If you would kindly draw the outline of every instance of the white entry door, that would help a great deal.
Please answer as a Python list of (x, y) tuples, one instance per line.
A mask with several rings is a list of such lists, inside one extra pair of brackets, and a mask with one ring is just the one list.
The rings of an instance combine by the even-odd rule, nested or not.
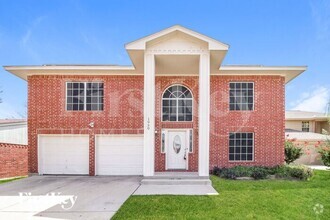
[(188, 146), (187, 135), (187, 131), (185, 130), (180, 131), (172, 130), (174, 131), (169, 130), (167, 134), (168, 134), (167, 149), (166, 148), (167, 162), (167, 169), (187, 169), (187, 160), (188, 160), (187, 156)]

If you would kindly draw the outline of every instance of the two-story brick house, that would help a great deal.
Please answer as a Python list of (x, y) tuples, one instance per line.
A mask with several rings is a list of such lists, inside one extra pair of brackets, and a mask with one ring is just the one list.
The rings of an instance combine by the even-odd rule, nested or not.
[(221, 65), (229, 48), (228, 45), (180, 26), (174, 26), (125, 45), (133, 66), (96, 65), (53, 65), (31, 66), (5, 66), (6, 70), (27, 81), (28, 85), (28, 125), (29, 147), (29, 169), (30, 173), (49, 174), (129, 175), (138, 175), (151, 176), (160, 171), (180, 171), (197, 172), (201, 176), (208, 176), (210, 168), (214, 166), (255, 165), (271, 166), (282, 164), (284, 159), (285, 106), (285, 84), (307, 69), (303, 66), (263, 66)]

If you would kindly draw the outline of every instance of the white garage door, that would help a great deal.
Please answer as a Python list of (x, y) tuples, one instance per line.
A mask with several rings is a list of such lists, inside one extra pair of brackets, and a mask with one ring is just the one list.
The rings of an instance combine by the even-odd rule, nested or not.
[(143, 136), (139, 135), (113, 135), (111, 136), (96, 136), (96, 175), (143, 175)]
[(89, 139), (88, 135), (39, 135), (38, 146), (39, 144), (39, 174), (89, 174)]

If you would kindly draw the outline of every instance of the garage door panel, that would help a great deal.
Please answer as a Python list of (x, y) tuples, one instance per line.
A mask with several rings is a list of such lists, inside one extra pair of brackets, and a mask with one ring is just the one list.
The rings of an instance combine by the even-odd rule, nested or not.
[(135, 136), (127, 136), (120, 135), (116, 136), (102, 136), (96, 137), (96, 175), (143, 175), (143, 137), (139, 135)]
[(40, 162), (39, 167), (39, 173), (44, 174), (89, 174), (89, 136), (81, 136), (75, 135), (71, 136), (59, 135), (54, 136), (39, 136), (39, 158)]

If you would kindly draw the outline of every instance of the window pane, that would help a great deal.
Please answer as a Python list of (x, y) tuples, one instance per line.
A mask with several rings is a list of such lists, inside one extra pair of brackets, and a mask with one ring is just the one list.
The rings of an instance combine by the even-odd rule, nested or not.
[(165, 121), (169, 121), (169, 115), (167, 114), (163, 114), (163, 119), (161, 120)]
[[(229, 160), (242, 161), (251, 161), (253, 156), (253, 133), (238, 132), (236, 133), (229, 133)], [(251, 137), (251, 139), (247, 138)], [(250, 144), (250, 145), (247, 144), (251, 143)], [(251, 154), (250, 155), (250, 156), (247, 155)]]
[(164, 114), (168, 115), (169, 113), (170, 112), (168, 107), (163, 107), (163, 114)]
[(96, 111), (103, 110), (103, 105), (104, 99), (103, 94), (103, 83), (98, 82), (94, 82), (92, 83), (87, 83), (87, 88), (86, 92), (87, 96), (86, 100), (87, 104), (86, 106), (86, 110), (91, 111)]
[(162, 142), (161, 147), (161, 152), (164, 153), (165, 151), (165, 132), (162, 132), (162, 137), (161, 144)]
[(185, 119), (184, 115), (183, 114), (179, 114), (178, 117), (178, 121), (184, 121)]
[(163, 100), (163, 107), (166, 107), (164, 106), (168, 107), (169, 105), (169, 100)]
[(186, 121), (192, 121), (192, 115), (187, 115), (186, 113), (185, 120)]
[(234, 160), (234, 154), (229, 154), (229, 160)]
[(73, 104), (72, 107), (73, 105), (72, 110), (80, 110), (78, 108), (78, 104)]
[(192, 135), (193, 131), (191, 129), (189, 132), (189, 151), (190, 153), (193, 152), (193, 133)]
[(79, 104), (79, 110), (84, 110), (84, 104)]
[(96, 104), (92, 104), (92, 110), (98, 110), (98, 105)]
[(189, 106), (185, 108), (185, 112), (187, 115), (191, 115), (192, 113), (192, 107)]
[[(163, 120), (178, 121), (192, 121), (192, 97), (191, 93), (186, 87), (178, 85), (176, 85), (169, 88), (164, 92), (163, 96), (162, 105), (163, 105), (162, 112), (163, 117), (162, 118)], [(169, 107), (169, 114), (166, 108), (164, 107)]]
[(230, 104), (230, 110), (235, 110), (235, 106), (237, 105), (233, 104)]
[(229, 142), (229, 146), (235, 146), (235, 141), (234, 140), (230, 140)]
[(177, 119), (176, 115), (170, 115), (170, 121), (177, 121)]
[(67, 104), (67, 110), (70, 110), (68, 111), (73, 110), (73, 108), (72, 104)]
[(253, 86), (253, 84), (251, 83), (247, 83), (243, 82), (244, 83), (230, 83), (229, 100), (229, 109), (232, 110), (240, 110), (244, 111), (248, 110), (252, 110), (251, 105), (248, 105), (248, 102), (249, 103), (253, 105), (253, 89), (250, 89), (248, 88), (250, 84), (252, 84), (252, 88)]

